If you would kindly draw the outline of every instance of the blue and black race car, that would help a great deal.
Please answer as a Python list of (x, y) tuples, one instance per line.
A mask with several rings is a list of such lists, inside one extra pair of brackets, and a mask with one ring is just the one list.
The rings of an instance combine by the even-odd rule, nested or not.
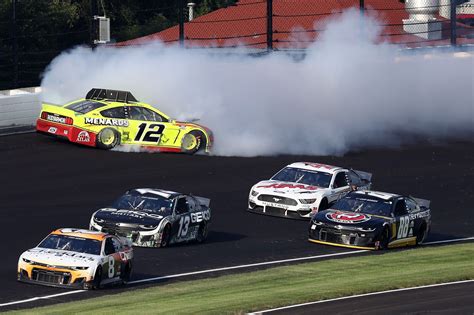
[(353, 191), (335, 203), (330, 209), (316, 213), (312, 218), (309, 227), (309, 241), (316, 243), (363, 249), (383, 249), (421, 244), (429, 233), (431, 223), (431, 212), (429, 208), (430, 201), (400, 195), (374, 191), (366, 191)]

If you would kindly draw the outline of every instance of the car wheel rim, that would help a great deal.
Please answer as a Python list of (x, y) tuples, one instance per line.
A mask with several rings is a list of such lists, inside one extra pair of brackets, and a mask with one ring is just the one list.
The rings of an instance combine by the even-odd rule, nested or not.
[(109, 129), (105, 129), (107, 130), (103, 130), (100, 135), (100, 140), (103, 144), (107, 145), (111, 145), (115, 140), (115, 135), (113, 131)]
[(198, 144), (198, 140), (195, 136), (191, 134), (187, 134), (183, 139), (183, 148), (187, 150), (191, 150), (195, 148)]

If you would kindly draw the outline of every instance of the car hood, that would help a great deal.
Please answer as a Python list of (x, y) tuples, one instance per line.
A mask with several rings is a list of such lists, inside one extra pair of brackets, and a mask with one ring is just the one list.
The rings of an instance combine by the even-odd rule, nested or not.
[(100, 256), (96, 255), (70, 251), (53, 249), (39, 248), (38, 247), (25, 251), (20, 258), (51, 266), (95, 266), (100, 259)]
[(274, 194), (295, 196), (299, 197), (306, 198), (316, 197), (324, 194), (329, 188), (326, 188), (298, 183), (277, 181), (273, 180), (265, 180), (267, 181), (262, 181), (254, 185), (252, 189), (260, 194)]
[(318, 212), (313, 218), (312, 222), (321, 222), (325, 224), (337, 226), (348, 227), (354, 227), (375, 228), (383, 226), (384, 223), (389, 222), (391, 218), (376, 216), (357, 212), (343, 211), (330, 209), (324, 211)]
[(142, 211), (128, 210), (109, 208), (98, 210), (94, 215), (95, 221), (100, 224), (101, 219), (105, 222), (120, 223), (132, 224), (141, 225), (158, 225), (163, 218), (163, 216)]

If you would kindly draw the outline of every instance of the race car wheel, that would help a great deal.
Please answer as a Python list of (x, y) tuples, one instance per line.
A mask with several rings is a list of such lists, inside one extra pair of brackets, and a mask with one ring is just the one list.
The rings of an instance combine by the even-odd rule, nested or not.
[(205, 241), (207, 237), (208, 233), (208, 224), (205, 222), (204, 222), (200, 225), (197, 236), (196, 237), (196, 241), (199, 243), (201, 243)]
[(127, 263), (123, 269), (123, 271), (121, 273), (120, 277), (123, 283), (128, 283), (126, 282), (130, 281), (131, 273), (132, 270), (131, 263)]
[(328, 209), (328, 202), (326, 198), (323, 198), (321, 202), (320, 201), (319, 210), (320, 211)]
[(390, 232), (388, 228), (389, 227), (385, 227), (380, 235), (378, 240), (376, 243), (376, 249), (380, 250), (384, 250), (388, 249), (388, 245), (390, 238)]
[(94, 277), (94, 278), (91, 284), (86, 284), (84, 287), (84, 289), (94, 290), (95, 289), (99, 289), (101, 284), (102, 276), (102, 266), (98, 265)]
[(193, 154), (199, 151), (200, 150), (205, 148), (206, 144), (206, 140), (205, 136), (201, 131), (193, 130), (185, 135), (182, 140), (181, 149), (183, 153), (189, 154)]
[(120, 140), (119, 133), (114, 129), (110, 128), (106, 128), (102, 130), (101, 130), (97, 136), (96, 141), (96, 146), (102, 149), (106, 149), (108, 150), (113, 148), (119, 144)]
[(418, 235), (416, 237), (416, 245), (418, 245), (423, 243), (428, 233), (426, 232), (428, 232), (425, 224), (423, 224), (420, 228)]
[(161, 240), (160, 247), (165, 247), (169, 245), (169, 241), (171, 232), (171, 228), (169, 224), (166, 224), (166, 225), (163, 230)]

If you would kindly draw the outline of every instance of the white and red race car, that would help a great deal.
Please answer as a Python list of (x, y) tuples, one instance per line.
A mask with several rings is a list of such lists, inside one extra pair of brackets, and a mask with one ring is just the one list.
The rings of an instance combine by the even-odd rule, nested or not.
[(328, 165), (310, 162), (295, 162), (285, 167), (278, 172), (269, 180), (261, 181), (252, 187), (249, 194), (248, 207), (248, 211), (255, 213), (297, 219), (309, 219), (311, 215), (321, 210), (327, 209), (333, 203), (344, 196), (352, 190), (361, 189), (369, 190), (371, 186), (371, 180), (372, 174), (365, 172)]

